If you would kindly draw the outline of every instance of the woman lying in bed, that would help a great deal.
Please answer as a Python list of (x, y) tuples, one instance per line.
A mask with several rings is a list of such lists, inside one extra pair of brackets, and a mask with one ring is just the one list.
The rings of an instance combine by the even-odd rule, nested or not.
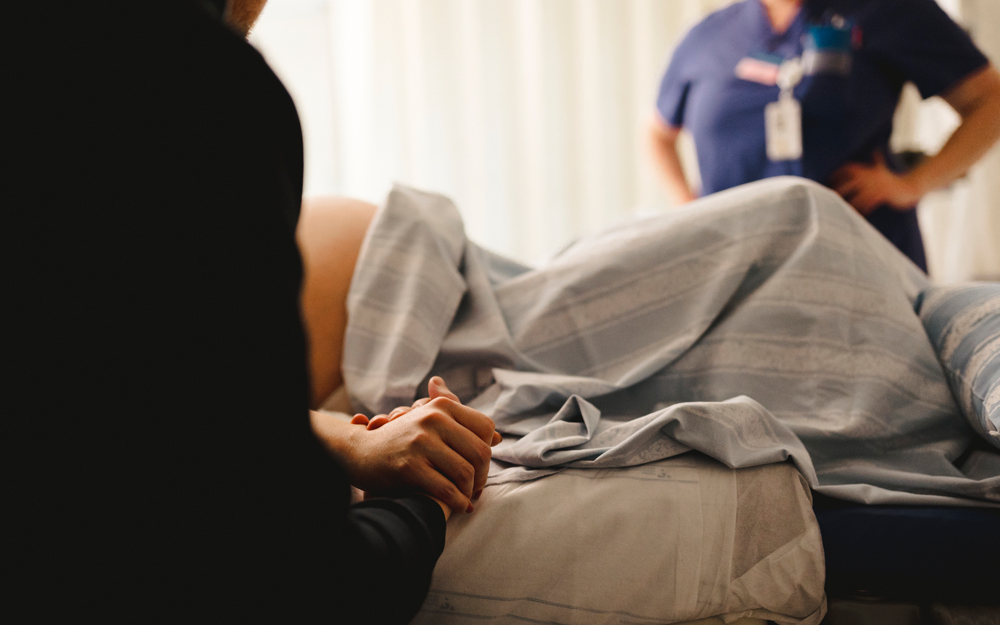
[[(536, 270), (501, 258), (466, 240), (458, 210), (444, 197), (404, 188), (393, 189), (382, 208), (351, 200), (315, 200), (306, 204), (298, 231), (306, 268), (303, 311), (312, 346), (313, 407), (344, 383), (355, 407), (379, 418), (356, 417), (353, 425), (317, 412), (313, 426), (335, 454), (345, 454), (345, 437), (381, 431), (384, 422), (397, 429), (410, 420), (390, 421), (417, 398), (444, 392), (428, 381), (444, 377), (458, 399), (491, 417), (506, 440), (492, 450), (492, 458), (509, 467), (492, 482), (527, 479), (564, 467), (608, 468), (640, 464), (695, 449), (736, 468), (792, 459), (815, 491), (859, 502), (955, 505), (1000, 497), (1000, 478), (963, 455), (977, 437), (959, 412), (915, 308), (927, 278), (827, 189), (787, 177), (758, 183), (703, 199), (698, 207), (627, 223), (584, 239)], [(485, 476), (475, 475), (474, 491), (480, 489)]]

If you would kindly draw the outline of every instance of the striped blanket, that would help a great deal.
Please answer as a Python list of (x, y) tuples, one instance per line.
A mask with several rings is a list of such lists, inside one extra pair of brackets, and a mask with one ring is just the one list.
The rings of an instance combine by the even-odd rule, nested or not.
[(977, 436), (959, 414), (939, 363), (913, 305), (927, 283), (924, 276), (835, 194), (813, 183), (787, 178), (759, 182), (702, 199), (681, 210), (632, 221), (579, 241), (537, 269), (499, 257), (467, 240), (458, 210), (447, 198), (402, 187), (394, 188), (369, 229), (351, 284), (343, 366), (346, 387), (356, 410), (375, 414), (414, 401), (431, 375), (441, 375), (464, 401), (490, 415), (506, 440), (495, 449), (490, 484), (533, 479), (567, 468), (629, 467), (696, 449), (734, 468), (791, 460), (817, 492), (862, 503), (981, 505), (1000, 501), (999, 462), (962, 462)]

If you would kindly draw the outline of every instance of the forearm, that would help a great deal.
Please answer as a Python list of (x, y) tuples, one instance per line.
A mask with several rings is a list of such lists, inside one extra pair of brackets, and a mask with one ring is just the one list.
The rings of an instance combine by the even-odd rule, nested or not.
[(690, 189), (686, 181), (676, 145), (679, 129), (667, 127), (658, 119), (653, 122), (649, 135), (650, 148), (656, 168), (672, 201), (676, 204), (682, 204), (696, 199), (695, 195)]
[(946, 94), (945, 98), (962, 117), (962, 122), (938, 153), (925, 161), (904, 177), (921, 196), (933, 190), (946, 186), (966, 173), (1000, 138), (1000, 76), (993, 67), (988, 67), (959, 85), (953, 93)]
[(356, 443), (352, 440), (355, 436), (354, 426), (340, 418), (326, 412), (310, 411), (310, 418), (313, 431), (326, 449), (347, 472), (350, 479), (350, 447)]
[(1000, 138), (1000, 97), (995, 101), (979, 108), (972, 114), (965, 118), (939, 152), (925, 161), (905, 176), (906, 180), (915, 186), (921, 196), (929, 192), (946, 186), (965, 174)]

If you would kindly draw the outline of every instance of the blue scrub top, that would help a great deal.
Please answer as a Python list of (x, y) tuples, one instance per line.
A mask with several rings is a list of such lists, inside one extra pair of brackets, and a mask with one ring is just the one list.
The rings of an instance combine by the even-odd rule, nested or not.
[[(891, 157), (889, 147), (893, 116), (905, 81), (913, 81), (924, 98), (940, 94), (989, 63), (964, 31), (943, 12), (934, 0), (809, 0), (785, 33), (775, 33), (760, 0), (745, 0), (713, 13), (691, 29), (676, 49), (660, 86), (657, 107), (664, 121), (675, 127), (686, 127), (695, 141), (704, 195), (767, 177), (796, 174), (825, 184), (836, 169), (849, 162), (870, 163), (876, 149)], [(851, 62), (849, 73), (823, 72), (805, 76), (793, 92), (802, 105), (803, 158), (796, 160), (772, 162), (766, 156), (764, 106), (778, 99), (779, 87), (737, 77), (735, 68), (744, 59), (775, 63), (801, 56), (809, 27), (828, 25), (834, 13), (854, 26), (846, 49)], [(867, 219), (926, 272), (926, 263), (915, 211), (902, 212), (880, 206)]]

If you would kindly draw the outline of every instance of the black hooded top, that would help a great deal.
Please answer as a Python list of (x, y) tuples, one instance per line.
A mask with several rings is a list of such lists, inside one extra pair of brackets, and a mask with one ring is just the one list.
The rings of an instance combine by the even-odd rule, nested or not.
[(302, 186), (302, 139), (295, 108), (287, 92), (256, 51), (221, 22), (222, 4), (216, 0), (176, 0), (169, 2), (102, 1), (31, 6), (9, 22), (30, 35), (12, 65), (5, 92), (17, 111), (9, 117), (7, 148), (15, 163), (8, 171), (8, 249), (17, 251), (7, 295), (19, 341), (6, 354), (18, 370), (8, 382), (8, 457), (6, 514), (15, 551), (6, 560), (22, 590), (10, 593), (41, 621), (71, 614), (137, 621), (220, 620), (406, 622), (421, 604), (444, 541), (444, 517), (436, 503), (422, 495), (349, 506), (348, 478), (318, 443), (309, 426), (306, 346), (298, 308), (302, 269), (294, 237)]

